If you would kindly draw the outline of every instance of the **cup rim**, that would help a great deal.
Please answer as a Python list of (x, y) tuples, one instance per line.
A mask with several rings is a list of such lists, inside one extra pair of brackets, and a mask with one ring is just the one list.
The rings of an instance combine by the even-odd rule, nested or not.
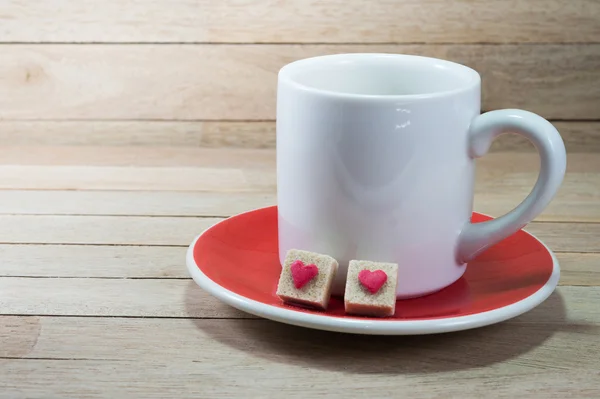
[[(437, 58), (418, 55), (393, 53), (338, 53), (304, 58), (289, 63), (280, 68), (278, 75), (278, 83), (284, 83), (298, 90), (313, 94), (349, 99), (390, 100), (412, 100), (431, 99), (452, 96), (472, 90), (479, 87), (481, 83), (481, 77), (477, 71), (465, 65), (451, 61)], [(456, 89), (414, 94), (367, 94), (351, 93), (318, 88), (301, 83), (294, 79), (290, 74), (295, 70), (311, 65), (319, 63), (344, 60), (371, 59), (390, 58), (401, 61), (421, 62), (433, 65), (439, 68), (457, 72), (468, 77), (467, 81)]]

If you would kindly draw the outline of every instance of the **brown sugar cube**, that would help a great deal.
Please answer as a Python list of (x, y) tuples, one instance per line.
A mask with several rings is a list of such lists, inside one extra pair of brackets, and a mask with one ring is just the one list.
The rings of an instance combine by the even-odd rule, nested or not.
[(382, 317), (392, 316), (395, 312), (398, 269), (398, 265), (393, 263), (383, 263), (367, 261), (351, 260), (348, 269), (344, 300), (346, 313), (351, 314), (367, 316)]
[(331, 288), (338, 266), (338, 262), (330, 256), (296, 249), (292, 249), (287, 252), (281, 273), (276, 293), (278, 297), (287, 303), (303, 305), (317, 308), (325, 310), (328, 305), (331, 293)]

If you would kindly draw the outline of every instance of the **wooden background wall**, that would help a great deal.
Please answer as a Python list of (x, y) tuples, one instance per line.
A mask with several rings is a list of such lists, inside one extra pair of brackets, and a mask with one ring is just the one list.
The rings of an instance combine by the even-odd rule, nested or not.
[[(483, 75), (483, 110), (517, 106), (535, 112), (553, 121), (563, 135), (569, 151), (600, 151), (600, 0), (197, 0), (156, 0), (136, 1), (114, 0), (0, 0), (0, 138), (5, 145), (108, 145), (238, 147), (266, 148), (275, 146), (274, 127), (276, 79), (278, 68), (295, 59), (322, 54), (345, 52), (396, 52), (442, 57), (474, 67)], [(494, 149), (528, 150), (531, 146), (506, 136), (496, 143)]]

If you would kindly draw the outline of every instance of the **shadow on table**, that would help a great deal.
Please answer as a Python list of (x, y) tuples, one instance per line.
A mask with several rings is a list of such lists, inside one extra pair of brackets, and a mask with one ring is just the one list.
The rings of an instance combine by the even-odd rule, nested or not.
[[(403, 374), (428, 373), (475, 368), (505, 361), (531, 351), (551, 337), (555, 332), (565, 328), (565, 305), (561, 296), (556, 290), (547, 300), (533, 310), (510, 321), (478, 329), (443, 334), (416, 336), (370, 336), (335, 333), (292, 326), (261, 319), (232, 319), (224, 320), (194, 319), (195, 326), (217, 341), (234, 349), (276, 362), (327, 370), (366, 374)], [(192, 285), (188, 290), (186, 301), (188, 309), (194, 306), (190, 292), (198, 288)]]

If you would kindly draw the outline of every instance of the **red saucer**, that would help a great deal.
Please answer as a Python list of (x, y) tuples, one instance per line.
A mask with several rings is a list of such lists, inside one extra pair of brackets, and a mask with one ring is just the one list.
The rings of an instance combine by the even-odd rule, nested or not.
[[(537, 239), (524, 231), (520, 231), (486, 251), (468, 265), (466, 274), (454, 284), (436, 293), (423, 297), (399, 301), (394, 317), (383, 319), (371, 319), (380, 322), (430, 320), (444, 318), (457, 318), (496, 310), (520, 303), (547, 287), (554, 273), (556, 280), (550, 290), (525, 309), (521, 309), (520, 313), (529, 309), (545, 299), (554, 288), (558, 279), (558, 266), (549, 250)], [(333, 297), (328, 308), (325, 312), (284, 305), (275, 294), (277, 283), (281, 269), (278, 257), (277, 230), (277, 208), (273, 206), (241, 214), (220, 222), (203, 233), (191, 248), (195, 265), (188, 264), (195, 279), (202, 286), (193, 268), (198, 267), (202, 279), (206, 277), (222, 289), (234, 294), (238, 298), (244, 298), (272, 307), (285, 309), (295, 312), (322, 315), (332, 318), (357, 319), (344, 314), (343, 299)], [(491, 218), (474, 212), (472, 222), (481, 222)], [(237, 306), (232, 300), (232, 305), (245, 310), (245, 306)]]

